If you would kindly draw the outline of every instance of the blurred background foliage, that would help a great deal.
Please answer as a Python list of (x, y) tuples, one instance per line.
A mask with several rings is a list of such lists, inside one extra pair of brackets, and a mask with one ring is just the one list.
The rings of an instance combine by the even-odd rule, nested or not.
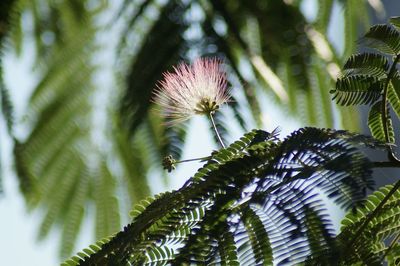
[[(164, 72), (183, 60), (189, 61), (198, 56), (216, 56), (226, 61), (233, 101), (215, 118), (224, 139), (229, 139), (228, 130), (233, 122), (245, 132), (254, 127), (265, 128), (264, 113), (276, 105), (286, 114), (300, 120), (303, 125), (358, 130), (358, 116), (352, 107), (338, 107), (331, 102), (329, 93), (345, 58), (354, 52), (359, 30), (363, 32), (369, 25), (368, 12), (371, 6), (376, 12), (382, 12), (381, 1), (339, 0), (304, 1), (298, 0), (259, 0), (255, 1), (189, 0), (96, 1), (82, 0), (4, 0), (0, 3), (0, 61), (8, 53), (23, 54), (27, 46), (34, 48), (32, 69), (36, 82), (30, 94), (29, 102), (21, 117), (15, 117), (12, 100), (2, 75), (5, 70), (0, 62), (0, 82), (2, 115), (6, 122), (10, 138), (14, 140), (14, 159), (21, 192), (30, 210), (43, 210), (43, 219), (39, 231), (39, 239), (45, 238), (54, 227), (62, 233), (60, 255), (63, 259), (72, 253), (84, 219), (90, 219), (94, 225), (96, 240), (119, 230), (128, 220), (128, 212), (132, 205), (152, 193), (153, 187), (161, 185), (150, 183), (149, 176), (156, 175), (168, 182), (160, 162), (164, 156), (171, 154), (178, 160), (181, 156), (187, 136), (188, 123), (176, 128), (166, 128), (151, 103), (152, 91)], [(306, 15), (304, 6), (311, 3), (316, 9), (315, 15)], [(343, 35), (332, 35), (331, 29), (339, 26)], [(333, 26), (333, 12), (338, 13), (339, 23)], [(18, 127), (28, 128), (20, 135)], [(274, 105), (267, 105), (264, 98)]]

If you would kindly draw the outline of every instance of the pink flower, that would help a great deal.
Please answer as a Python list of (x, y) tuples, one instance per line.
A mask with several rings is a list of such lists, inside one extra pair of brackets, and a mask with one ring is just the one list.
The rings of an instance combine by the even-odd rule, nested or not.
[(220, 59), (211, 59), (201, 58), (194, 61), (193, 65), (188, 65), (184, 63), (180, 64), (178, 67), (174, 67), (174, 72), (167, 72), (163, 74), (164, 79), (158, 84), (155, 93), (154, 102), (160, 106), (163, 110), (164, 114), (169, 120), (168, 124), (172, 125), (189, 119), (192, 115), (199, 114), (212, 114), (223, 104), (229, 101), (230, 96), (227, 90), (227, 84), (226, 75), (222, 68)]

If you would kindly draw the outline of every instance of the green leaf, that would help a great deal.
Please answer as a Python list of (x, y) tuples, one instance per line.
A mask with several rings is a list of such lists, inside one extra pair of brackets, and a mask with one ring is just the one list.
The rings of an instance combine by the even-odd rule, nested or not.
[[(390, 263), (398, 256), (397, 245), (395, 244), (392, 251), (388, 250), (392, 240), (400, 234), (400, 190), (398, 189), (400, 182), (399, 180), (395, 185), (388, 185), (379, 189), (369, 196), (363, 206), (354, 211), (348, 213), (342, 221), (341, 233), (338, 237), (339, 242), (344, 250), (342, 250), (342, 260), (345, 265), (351, 265), (358, 263), (375, 265), (381, 265), (385, 255)], [(359, 233), (359, 227), (365, 226), (363, 231)]]
[(396, 16), (398, 17), (391, 17), (389, 20), (392, 25), (399, 31), (400, 31), (400, 16)]
[(379, 51), (391, 55), (398, 55), (400, 52), (400, 32), (390, 25), (384, 24), (379, 24), (371, 27), (370, 29), (361, 40), (361, 42), (372, 48), (374, 48)]
[(390, 251), (387, 255), (387, 258), (388, 266), (396, 266), (400, 264), (400, 243), (395, 243), (397, 244), (394, 244)]
[(344, 33), (344, 52), (343, 56), (345, 57), (350, 56), (350, 54), (354, 52), (355, 48), (355, 41), (357, 37), (356, 38), (357, 27), (359, 23), (358, 12), (358, 7), (359, 1), (355, 0), (350, 0), (346, 1), (341, 1), (344, 6), (344, 26), (345, 24)]
[(387, 58), (383, 55), (371, 53), (362, 53), (358, 54), (353, 54), (346, 62), (343, 68), (343, 76), (353, 76), (361, 75), (372, 76), (379, 80), (386, 78), (386, 74), (389, 68), (389, 64)]
[(96, 239), (100, 239), (118, 231), (120, 228), (120, 212), (119, 203), (115, 196), (116, 192), (116, 181), (114, 177), (111, 173), (106, 164), (106, 162), (104, 162), (96, 176), (97, 177), (93, 188), (94, 190), (94, 198), (96, 205)]
[(77, 255), (73, 256), (62, 263), (61, 262), (61, 266), (75, 266), (79, 265), (82, 260), (84, 260), (101, 249), (102, 246), (108, 242), (111, 238), (109, 236), (108, 238), (104, 238), (100, 240), (98, 240), (95, 244), (91, 244), (88, 248), (84, 248), (82, 251), (77, 253)]
[(242, 220), (245, 226), (250, 242), (252, 246), (252, 251), (254, 252), (255, 260), (256, 264), (269, 265), (273, 265), (273, 253), (270, 241), (266, 230), (264, 226), (266, 226), (262, 222), (259, 217), (252, 209), (248, 207), (243, 212)]
[(387, 77), (387, 72), (389, 68), (388, 60), (383, 56), (378, 54), (364, 53), (353, 55), (347, 60), (344, 66), (342, 74), (337, 80), (335, 89), (330, 92), (334, 94), (333, 98), (339, 105), (347, 105), (368, 104), (373, 103), (380, 98), (383, 87)]
[(3, 79), (3, 72), (1, 58), (0, 60), (0, 103), (2, 115), (5, 119), (8, 133), (11, 136), (13, 136), (14, 114), (14, 108), (10, 98), (9, 92), (5, 86)]
[(316, 26), (319, 31), (325, 33), (328, 29), (334, 2), (333, 0), (327, 0), (325, 1), (320, 1), (318, 4), (318, 9), (316, 21)]
[(398, 72), (396, 72), (396, 73), (393, 77), (388, 85), (388, 100), (397, 116), (400, 118), (400, 76)]
[(336, 103), (340, 105), (348, 105), (369, 104), (373, 103), (380, 98), (383, 86), (376, 77), (371, 76), (359, 75), (353, 75), (349, 76), (345, 76), (341, 78), (338, 78), (335, 89), (329, 93), (334, 94), (332, 100), (336, 100)]
[(231, 265), (235, 266), (239, 266), (240, 264), (238, 260), (238, 257), (236, 245), (234, 238), (234, 233), (232, 233), (229, 229), (229, 227), (226, 223), (226, 227), (224, 228), (224, 232), (217, 238), (218, 242), (218, 250), (220, 258), (220, 262), (219, 263), (223, 266), (227, 266)]
[[(368, 116), (368, 126), (370, 129), (372, 136), (377, 139), (383, 142), (394, 143), (394, 132), (391, 120), (388, 112), (387, 117), (387, 121), (383, 121), (382, 105), (382, 101), (379, 101), (372, 106)], [(385, 128), (384, 123), (387, 123), (388, 135), (388, 140), (386, 140)]]
[[(248, 133), (225, 149), (213, 153), (207, 163), (179, 190), (157, 196), (156, 199), (147, 201), (135, 208), (135, 218), (104, 247), (79, 265), (104, 264), (110, 263), (142, 265), (148, 260), (153, 262), (160, 259), (173, 265), (185, 263), (201, 264), (222, 263), (221, 256), (234, 263), (240, 262), (273, 264), (271, 263), (302, 262), (306, 257), (311, 245), (315, 253), (322, 253), (331, 245), (331, 226), (321, 200), (317, 198), (317, 190), (325, 192), (343, 206), (348, 208), (360, 201), (365, 196), (365, 190), (371, 186), (371, 170), (369, 161), (355, 148), (354, 144), (364, 144), (370, 147), (382, 147), (381, 143), (372, 138), (346, 132), (313, 128), (303, 128), (281, 141), (272, 133), (256, 130)], [(179, 249), (169, 252), (161, 247), (173, 248), (171, 244)], [(148, 254), (153, 247), (158, 247)], [(300, 185), (303, 180), (308, 183)], [(310, 231), (308, 235), (301, 232)]]
[[(127, 85), (121, 100), (119, 108), (123, 123), (122, 124), (127, 126), (130, 130), (130, 136), (132, 136), (137, 128), (146, 117), (151, 104), (151, 98), (157, 82), (162, 77), (162, 73), (170, 69), (172, 65), (176, 65), (181, 58), (180, 54), (184, 47), (184, 41), (182, 33), (187, 27), (177, 19), (183, 16), (186, 6), (170, 1), (163, 7), (160, 15), (146, 36), (136, 56), (133, 60), (126, 78)], [(151, 64), (148, 62), (151, 57)]]

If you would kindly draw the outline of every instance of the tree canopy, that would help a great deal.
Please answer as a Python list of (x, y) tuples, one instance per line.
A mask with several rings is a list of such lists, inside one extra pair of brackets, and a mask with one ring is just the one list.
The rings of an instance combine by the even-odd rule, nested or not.
[[(396, 140), (391, 116), (400, 117), (400, 74), (397, 67), (400, 56), (400, 18), (392, 17), (387, 24), (369, 26), (368, 9), (371, 1), (319, 1), (314, 18), (304, 16), (304, 1), (238, 1), (204, 0), (197, 1), (155, 0), (110, 2), (102, 1), (37, 1), (13, 0), (0, 3), (0, 59), (7, 53), (23, 54), (26, 43), (34, 46), (34, 74), (37, 80), (29, 99), (23, 124), (15, 116), (11, 93), (3, 79), (3, 65), (0, 60), (0, 82), (2, 115), (14, 145), (14, 161), (21, 192), (29, 209), (44, 211), (38, 238), (45, 238), (55, 226), (62, 234), (60, 256), (65, 259), (72, 254), (84, 218), (92, 220), (97, 242), (65, 262), (64, 265), (179, 265), (186, 264), (227, 265), (283, 265), (287, 264), (326, 265), (379, 265), (384, 261), (395, 266), (400, 258), (399, 240), (400, 202), (399, 182), (375, 190), (372, 172), (375, 167), (400, 167), (395, 150)], [(154, 92), (164, 73), (174, 71), (181, 62), (190, 62), (199, 57), (220, 59), (224, 64), (230, 96), (227, 107), (220, 111), (212, 102), (200, 102), (209, 114), (214, 140), (221, 148), (200, 159), (204, 164), (180, 189), (151, 196), (151, 175), (158, 175), (169, 182), (163, 167), (170, 171), (181, 161), (190, 125), (187, 121), (171, 127), (154, 103)], [(263, 122), (267, 99), (305, 125), (284, 138), (280, 137), (277, 130), (249, 129), (266, 127)], [(348, 211), (339, 234), (335, 233), (327, 205), (320, 194), (331, 199), (334, 203)], [(337, 48), (340, 36), (331, 37), (329, 32), (336, 7), (343, 8), (343, 49)], [(372, 137), (352, 132), (359, 130), (357, 105), (369, 105), (368, 124)], [(373, 162), (365, 155), (364, 149), (377, 150), (388, 154), (388, 161)], [(229, 144), (232, 123), (244, 133), (242, 138)], [(365, 33), (359, 42), (367, 51), (355, 52), (359, 28)], [(22, 126), (29, 129), (25, 135), (18, 134), (16, 129)], [(164, 101), (167, 108), (171, 97)]]

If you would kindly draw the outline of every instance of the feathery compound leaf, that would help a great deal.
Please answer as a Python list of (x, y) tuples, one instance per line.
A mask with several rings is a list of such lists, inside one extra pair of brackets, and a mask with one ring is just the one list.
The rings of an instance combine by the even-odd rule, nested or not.
[(361, 40), (361, 42), (372, 48), (374, 48), (380, 52), (392, 55), (398, 55), (400, 52), (400, 33), (397, 29), (390, 25), (384, 24), (379, 24), (371, 27), (370, 29)]
[(383, 84), (379, 82), (380, 80), (374, 76), (360, 75), (355, 75), (351, 76), (345, 76), (337, 79), (336, 88), (329, 93), (335, 94), (331, 100), (336, 100), (336, 103), (340, 105), (350, 105), (365, 104), (369, 104), (373, 103), (378, 100), (381, 95), (383, 88)]
[[(400, 190), (392, 185), (387, 185), (370, 195), (366, 201), (363, 207), (358, 209), (356, 213), (352, 212), (347, 214), (342, 221), (341, 233), (338, 237), (342, 247), (345, 248), (342, 252), (342, 261), (347, 265), (354, 263), (367, 262), (372, 264), (375, 260), (379, 266), (386, 255), (392, 254), (396, 256), (396, 245), (390, 248), (395, 248), (392, 252), (386, 246), (389, 239), (397, 238), (400, 233)], [(361, 226), (367, 226), (360, 234), (358, 231)], [(353, 244), (350, 247), (349, 243)]]
[(155, 246), (151, 247), (146, 250), (146, 258), (145, 262), (140, 265), (155, 265), (153, 266), (165, 265), (173, 258), (175, 257), (174, 251), (173, 249), (166, 246), (159, 247)]
[[(146, 116), (151, 104), (151, 98), (154, 87), (157, 81), (161, 78), (162, 72), (177, 63), (183, 48), (184, 42), (182, 34), (186, 27), (180, 20), (186, 7), (174, 1), (170, 1), (164, 6), (158, 19), (151, 28), (135, 58), (133, 59), (130, 71), (127, 76), (127, 87), (121, 100), (119, 109), (125, 125), (129, 125), (131, 136)], [(151, 57), (151, 64), (148, 62)]]
[(328, 197), (333, 197), (337, 203), (341, 204), (346, 208), (363, 199), (366, 188), (372, 188), (373, 181), (372, 181), (369, 161), (358, 151), (350, 144), (353, 142), (360, 144), (370, 145), (371, 139), (366, 137), (344, 131), (336, 131), (328, 129), (308, 128), (303, 128), (294, 132), (284, 140), (275, 153), (275, 157), (272, 163), (277, 171), (280, 169), (285, 172), (283, 183), (290, 182), (300, 179), (316, 179), (314, 185), (326, 192)]
[(335, 89), (330, 92), (334, 94), (333, 98), (338, 104), (343, 105), (367, 104), (375, 102), (381, 95), (389, 66), (388, 60), (383, 56), (378, 54), (364, 53), (353, 55), (347, 60), (343, 68), (342, 75), (337, 80)]
[(220, 261), (218, 261), (219, 264), (224, 266), (228, 266), (230, 265), (235, 266), (239, 266), (240, 264), (238, 260), (238, 257), (236, 244), (234, 238), (234, 233), (232, 233), (227, 225), (225, 229), (223, 234), (221, 234), (218, 238), (218, 249), (219, 257)]
[(105, 162), (104, 162), (97, 174), (97, 179), (95, 182), (94, 191), (94, 195), (96, 206), (96, 238), (99, 239), (110, 235), (116, 232), (120, 229), (120, 213), (119, 203), (115, 196), (116, 185), (116, 181), (113, 177)]
[(400, 16), (396, 16), (398, 17), (391, 17), (390, 20), (389, 20), (392, 25), (399, 31), (400, 31)]
[(400, 243), (396, 243), (388, 254), (386, 258), (387, 258), (388, 266), (396, 266), (400, 265)]
[(393, 77), (388, 85), (388, 100), (397, 116), (398, 117), (400, 118), (400, 76), (399, 72), (396, 71), (395, 75)]
[(77, 253), (76, 255), (61, 263), (61, 266), (77, 266), (81, 260), (87, 258), (93, 254), (94, 254), (100, 250), (102, 246), (103, 245), (109, 241), (110, 241), (111, 237), (107, 238), (104, 238), (91, 245), (87, 248), (83, 249), (82, 251)]
[(320, 1), (318, 4), (318, 11), (316, 21), (316, 26), (320, 31), (325, 33), (328, 29), (329, 24), (333, 7), (334, 1), (332, 0), (327, 0), (325, 1)]
[(263, 223), (258, 215), (249, 206), (243, 210), (242, 219), (243, 222), (250, 241), (255, 258), (255, 262), (258, 264), (267, 265), (273, 265), (273, 257), (272, 250), (270, 242), (267, 231), (266, 231)]
[[(1, 58), (0, 59), (0, 103), (2, 115), (3, 115), (5, 119), (8, 132), (9, 136), (13, 136), (14, 112), (14, 108), (12, 103), (10, 97), (9, 93), (3, 81), (3, 72)], [(1, 54), (1, 49), (0, 52)]]
[(390, 143), (394, 143), (395, 139), (394, 138), (394, 132), (391, 120), (389, 114), (387, 114), (387, 121), (383, 120), (382, 105), (382, 101), (379, 101), (372, 106), (368, 116), (368, 126), (370, 129), (372, 136), (377, 139), (383, 142), (386, 142), (385, 126), (383, 124), (387, 122), (388, 137), (388, 142)]
[(363, 53), (359, 54), (355, 54), (350, 57), (346, 62), (343, 68), (343, 76), (348, 76), (367, 75), (376, 77), (379, 80), (386, 78), (386, 73), (389, 69), (389, 65), (388, 61), (386, 57), (379, 54), (367, 53)]
[(191, 264), (223, 264), (229, 261), (234, 264), (241, 263), (251, 265), (276, 263), (280, 264), (299, 263), (305, 260), (312, 251), (315, 257), (326, 253), (327, 249), (334, 246), (332, 226), (321, 199), (317, 196), (321, 190), (345, 207), (351, 207), (363, 198), (366, 189), (371, 186), (371, 171), (369, 162), (351, 143), (365, 144), (371, 147), (379, 147), (383, 145), (370, 138), (344, 131), (324, 130), (313, 128), (305, 128), (295, 132), (282, 142), (276, 138), (276, 133), (270, 133), (259, 130), (254, 130), (226, 148), (212, 154), (209, 160), (180, 190), (163, 194), (136, 207), (135, 216), (131, 224), (127, 226), (99, 251), (87, 258), (81, 260), (79, 265), (108, 264), (119, 265), (129, 263), (136, 265), (158, 262), (174, 265)]

